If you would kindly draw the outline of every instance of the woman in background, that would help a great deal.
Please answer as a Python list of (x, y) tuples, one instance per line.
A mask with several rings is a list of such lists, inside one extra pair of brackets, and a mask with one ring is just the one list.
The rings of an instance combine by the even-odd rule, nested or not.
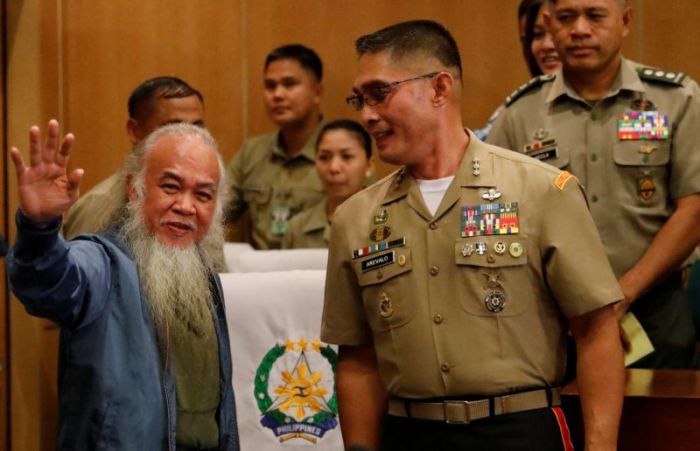
[[(520, 29), (520, 36), (524, 57), (532, 77), (549, 74), (557, 71), (562, 66), (550, 35), (546, 30), (543, 17), (544, 8), (546, 0), (522, 0), (518, 12), (518, 22)], [(505, 106), (501, 105), (491, 116), (482, 128), (473, 132), (481, 141), (486, 139), (496, 119)]]
[(327, 123), (320, 132), (316, 147), (316, 169), (324, 187), (325, 195), (324, 200), (310, 209), (294, 216), (291, 220), (282, 244), (282, 249), (301, 248), (328, 248), (330, 221), (335, 210), (340, 204), (364, 187), (366, 179), (371, 173), (372, 166), (371, 159), (372, 145), (370, 136), (359, 123), (351, 120), (342, 119)]
[(556, 72), (562, 65), (555, 48), (550, 34), (547, 32), (543, 17), (544, 9), (544, 0), (537, 0), (532, 2), (526, 13), (525, 20), (525, 31), (523, 43), (523, 50), (527, 64), (532, 76), (547, 75)]

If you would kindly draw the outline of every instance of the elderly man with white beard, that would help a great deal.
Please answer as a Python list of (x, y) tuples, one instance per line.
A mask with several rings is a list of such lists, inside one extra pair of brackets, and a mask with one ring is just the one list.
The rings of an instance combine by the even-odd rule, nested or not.
[(59, 233), (62, 215), (76, 201), (82, 170), (67, 171), (73, 135), (67, 134), (60, 142), (58, 122), (50, 120), (44, 145), (40, 145), (40, 129), (33, 126), (30, 131), (30, 158), (27, 166), (16, 147), (11, 150), (18, 181), (17, 239), (7, 259), (11, 287), (30, 314), (51, 319), (61, 326), (59, 381), (60, 424), (58, 448), (76, 450), (108, 449), (113, 450), (239, 450), (231, 375), (231, 358), (220, 281), (212, 266), (210, 254), (222, 241), (222, 198), (225, 184), (223, 167), (216, 142), (206, 130), (185, 123), (163, 126), (141, 142), (126, 162), (121, 174), (128, 194), (123, 205), (114, 205), (112, 228), (98, 235), (83, 235), (66, 243)]

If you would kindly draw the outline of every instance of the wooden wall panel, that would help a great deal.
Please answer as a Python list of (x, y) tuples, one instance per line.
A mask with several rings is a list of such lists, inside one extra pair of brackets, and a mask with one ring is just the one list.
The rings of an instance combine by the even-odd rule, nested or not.
[(127, 99), (134, 87), (146, 79), (162, 75), (173, 75), (185, 80), (205, 95), (206, 123), (219, 141), (226, 159), (232, 155), (242, 139), (242, 107), (241, 68), (242, 52), (240, 41), (241, 2), (174, 0), (151, 0), (146, 2), (138, 0), (73, 0), (63, 2), (63, 109), (67, 128), (77, 135), (72, 165), (86, 169), (83, 187), (84, 191), (117, 170), (130, 148), (125, 131), (125, 124), (128, 118)]
[(666, 1), (652, 0), (637, 0), (641, 7), (636, 17), (639, 27), (638, 38), (643, 57), (640, 62), (670, 70), (684, 71), (696, 80), (700, 80), (700, 51), (698, 47), (698, 40), (695, 33), (700, 22), (700, 4), (695, 0), (670, 0)]
[[(7, 2), (7, 122), (8, 144), (19, 146), (26, 158), (28, 154), (28, 129), (31, 124), (45, 124), (51, 116), (61, 119), (58, 108), (60, 95), (58, 65), (58, 6), (55, 0), (25, 0)], [(28, 316), (18, 301), (12, 298), (9, 302), (10, 374), (11, 450), (34, 450), (55, 448), (56, 425), (56, 357), (57, 331), (48, 322)], [(10, 171), (8, 179), (9, 206), (6, 213), (12, 219), (17, 206), (14, 171)], [(10, 221), (10, 237), (14, 236), (13, 221)], [(5, 149), (5, 160), (7, 165), (7, 154)]]
[[(9, 364), (8, 341), (8, 329), (5, 327), (8, 323), (9, 296), (4, 259), (0, 253), (0, 449), (6, 448), (8, 444), (8, 411), (10, 395), (9, 390), (9, 377), (8, 372)], [(5, 158), (0, 158), (0, 239), (6, 240), (8, 235), (7, 192), (6, 165)], [(0, 4), (0, 43), (4, 40), (5, 32), (6, 2), (2, 0)], [(0, 145), (3, 149), (6, 145), (4, 126), (5, 122), (4, 109), (0, 106)], [(0, 88), (0, 105), (5, 105), (4, 89)], [(4, 85), (4, 71), (0, 71), (0, 87)], [(4, 51), (0, 50), (0, 56)]]
[[(28, 126), (57, 116), (66, 131), (74, 132), (77, 138), (72, 166), (85, 168), (84, 191), (117, 169), (130, 147), (123, 128), (127, 119), (126, 100), (132, 89), (146, 78), (167, 74), (182, 77), (205, 94), (207, 124), (221, 143), (225, 159), (231, 158), (245, 137), (275, 129), (266, 117), (262, 101), (262, 64), (267, 53), (276, 46), (299, 41), (317, 50), (324, 61), (326, 94), (322, 108), (328, 118), (358, 117), (344, 102), (356, 74), (356, 58), (353, 47), (356, 37), (398, 21), (419, 18), (437, 19), (450, 29), (460, 46), (464, 69), (463, 117), (466, 126), (478, 128), (511, 91), (529, 78), (517, 38), (516, 12), (518, 0), (478, 1), (456, 0), (238, 0), (227, 2), (216, 0), (13, 0), (5, 2), (7, 13), (7, 135), (8, 142), (26, 148)], [(49, 323), (30, 318), (18, 302), (9, 301), (8, 318), (4, 318), (0, 293), (0, 323), (9, 327), (12, 450), (55, 449), (56, 380), (56, 330)], [(630, 0), (636, 11), (632, 29), (623, 49), (628, 58), (670, 69), (684, 70), (699, 80), (700, 64), (691, 34), (700, 18), (695, 0)], [(11, 174), (5, 182), (9, 201), (0, 212), (0, 224), (10, 223), (8, 234), (13, 235), (11, 218), (16, 208), (14, 178)], [(2, 165), (8, 161), (6, 152), (0, 164), (0, 186), (3, 186)], [(392, 168), (381, 164), (377, 172), (384, 175)], [(3, 380), (0, 372), (0, 404), (3, 396)], [(0, 450), (4, 446), (0, 423)], [(0, 338), (0, 364), (3, 357)]]
[[(129, 148), (124, 129), (127, 97), (133, 88), (144, 79), (163, 74), (180, 76), (205, 94), (206, 116), (209, 127), (220, 142), (225, 156), (230, 156), (241, 139), (241, 87), (240, 2), (193, 2), (186, 0), (139, 2), (26, 0), (11, 3), (8, 14), (9, 92), (8, 96), (10, 141), (21, 146), (26, 155), (27, 130), (30, 124), (45, 124), (49, 118), (56, 117), (61, 121), (64, 131), (73, 131), (77, 137), (72, 166), (86, 168), (83, 189), (87, 189), (116, 170)], [(29, 317), (17, 301), (10, 304), (12, 376), (12, 449), (32, 450), (55, 449), (56, 431), (56, 380), (58, 331), (51, 323)], [(15, 212), (14, 178), (10, 178), (11, 207), (3, 211)]]

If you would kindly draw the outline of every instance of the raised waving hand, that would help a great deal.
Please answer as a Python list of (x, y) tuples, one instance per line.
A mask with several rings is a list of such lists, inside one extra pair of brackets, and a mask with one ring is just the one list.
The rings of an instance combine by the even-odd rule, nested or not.
[(29, 133), (29, 165), (25, 165), (18, 148), (14, 147), (9, 151), (16, 170), (19, 196), (19, 207), (23, 214), (30, 219), (37, 222), (47, 222), (61, 216), (77, 200), (79, 193), (78, 189), (80, 180), (84, 172), (82, 169), (75, 169), (68, 175), (68, 164), (70, 152), (75, 137), (70, 133), (65, 135), (59, 145), (59, 123), (55, 120), (50, 120), (47, 127), (47, 133), (45, 144), (41, 145), (41, 133), (38, 126), (31, 126)]

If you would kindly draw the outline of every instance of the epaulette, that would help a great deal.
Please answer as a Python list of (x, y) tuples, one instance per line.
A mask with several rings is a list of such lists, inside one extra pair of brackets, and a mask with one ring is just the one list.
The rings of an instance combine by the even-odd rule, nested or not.
[(636, 69), (640, 78), (645, 81), (663, 83), (681, 87), (683, 81), (687, 76), (684, 72), (667, 71), (651, 67), (640, 67)]
[(507, 97), (505, 101), (505, 105), (508, 106), (510, 105), (523, 95), (532, 89), (539, 86), (548, 81), (555, 79), (555, 74), (547, 74), (545, 75), (541, 75), (533, 78), (518, 88)]

